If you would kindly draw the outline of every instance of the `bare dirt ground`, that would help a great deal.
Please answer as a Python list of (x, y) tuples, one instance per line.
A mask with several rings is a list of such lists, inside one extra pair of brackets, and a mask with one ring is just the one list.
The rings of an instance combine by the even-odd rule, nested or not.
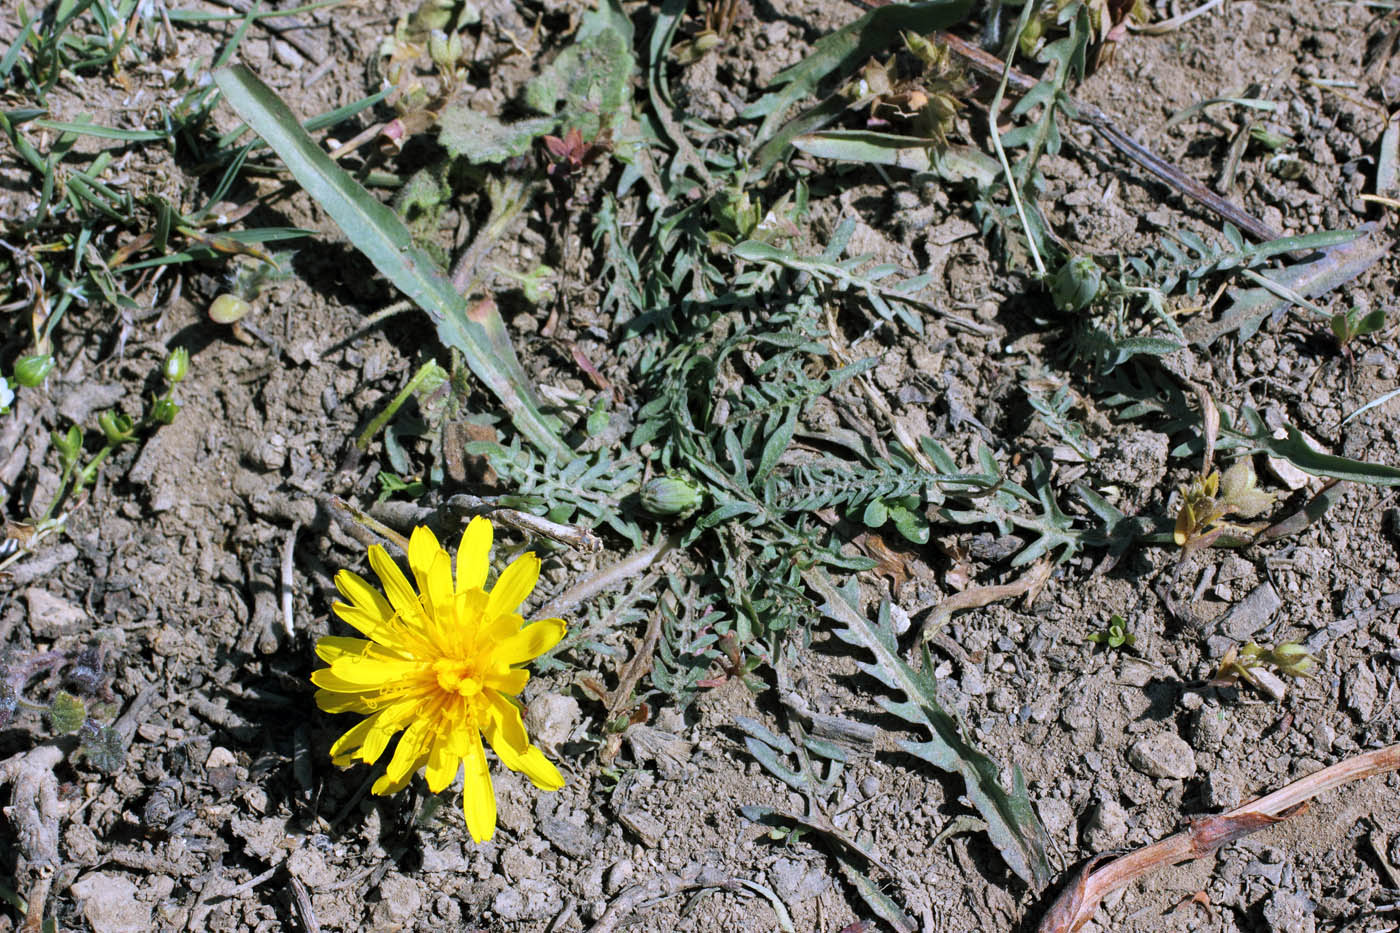
[[(100, 647), (116, 709), (130, 711), (124, 764), (110, 776), (76, 761), (57, 765), (61, 834), (50, 908), (60, 930), (304, 930), (311, 915), (322, 930), (859, 930), (876, 921), (816, 836), (777, 838), (739, 811), (750, 804), (803, 813), (807, 801), (759, 767), (744, 746), (738, 715), (785, 732), (778, 687), (721, 675), (685, 710), (652, 696), (645, 720), (614, 736), (586, 678), (610, 684), (642, 641), (646, 619), (600, 634), (614, 655), (582, 654), (530, 681), (530, 722), (569, 780), (562, 792), (541, 795), (513, 772), (496, 773), (501, 825), (493, 842), (472, 844), (453, 793), (435, 810), (421, 785), (392, 798), (368, 796), (369, 769), (336, 770), (326, 750), (347, 724), (316, 711), (308, 682), (316, 637), (342, 629), (329, 612), (337, 568), (364, 569), (364, 545), (331, 516), (330, 494), (370, 504), (384, 455), (346, 456), (355, 435), (403, 384), (433, 330), (412, 312), (362, 333), (364, 318), (396, 298), (310, 201), (294, 195), (274, 220), (324, 233), (299, 245), (293, 276), (266, 291), (252, 321), (268, 341), (240, 342), (204, 316), (222, 270), (187, 276), (181, 293), (143, 315), (77, 312), (58, 335), (59, 370), (0, 424), (0, 476), (15, 520), (58, 486), (49, 433), (119, 399), (149, 395), (148, 374), (175, 344), (192, 350), (178, 418), (142, 445), (120, 450), (64, 534), (12, 569), (0, 586), (0, 649), (13, 659), (44, 648)], [(1173, 590), (1195, 610), (1184, 622), (1153, 588), (1174, 574), (1177, 548), (1137, 544), (1105, 575), (1096, 550), (1060, 566), (1036, 597), (957, 614), (931, 648), (941, 696), (988, 755), (1022, 770), (1061, 870), (1096, 852), (1140, 845), (1359, 751), (1400, 741), (1400, 630), (1393, 596), (1400, 573), (1400, 505), (1387, 490), (1353, 484), (1320, 522), (1279, 544), (1191, 555)], [(1120, 420), (1095, 407), (1087, 378), (1064, 363), (1023, 276), (1004, 271), (956, 191), (849, 166), (814, 181), (811, 242), (820, 248), (841, 215), (860, 218), (852, 249), (933, 273), (944, 304), (993, 329), (989, 338), (949, 330), (941, 317), (880, 346), (874, 380), (915, 434), (940, 437), (961, 457), (981, 438), (1005, 452), (1044, 453), (1141, 514), (1169, 515), (1168, 499), (1197, 469), (1158, 425)], [(1234, 129), (1223, 115), (1161, 128), (1177, 110), (1260, 83), (1300, 170), (1284, 179), (1251, 150), (1229, 194), (1283, 233), (1356, 227), (1377, 214), (1360, 199), (1400, 83), (1395, 64), (1367, 70), (1376, 11), (1355, 3), (1231, 1), (1167, 34), (1127, 33), (1113, 60), (1073, 91), (1195, 178), (1215, 180)], [(1400, 782), (1394, 775), (1331, 792), (1298, 817), (1126, 889), (1098, 912), (1097, 929), (1372, 933), (1400, 928)], [(876, 741), (853, 748), (828, 808), (843, 831), (864, 837), (895, 872), (875, 877), (925, 930), (1031, 930), (1046, 901), (1009, 872), (960, 799), (963, 786), (895, 748), (904, 724), (885, 713), (856, 653), (815, 618), (785, 687), (817, 713), (882, 727)], [(1342, 424), (1347, 414), (1400, 385), (1394, 309), (1400, 260), (1387, 256), (1334, 298), (1393, 315), (1348, 361), (1298, 317), (1200, 355), (1200, 373), (1221, 402), (1274, 412), (1341, 456), (1397, 464), (1397, 399)], [(1170, 227), (1212, 232), (1220, 223), (1116, 157), (1086, 130), (1044, 163), (1049, 220), (1084, 253), (1128, 249)], [(555, 227), (537, 216), (500, 248), (509, 261), (549, 253), (562, 268), (569, 311), (541, 336), (550, 309), (502, 299), (524, 365), (537, 384), (582, 392), (588, 379), (564, 347), (577, 347), (635, 409), (627, 378), (637, 352), (598, 312), (587, 236), (560, 263)], [(688, 107), (719, 126), (737, 122), (736, 107), (861, 9), (834, 0), (765, 0), (747, 4), (729, 41), (672, 79)], [(332, 65), (307, 87), (314, 62), (254, 27), (239, 52), (305, 116), (372, 93), (365, 60), (407, 5), (355, 4), (303, 15)], [(862, 588), (915, 612), (951, 592), (953, 538), (969, 549), (979, 583), (1016, 576), (968, 532), (935, 527), (933, 544), (897, 547), (898, 574), (861, 574)], [(1223, 625), (1236, 637), (1307, 643), (1320, 670), (1275, 703), (1246, 688), (1211, 686)], [(1084, 464), (1032, 420), (1020, 388), (1034, 379), (1074, 388), (1098, 458)], [(510, 25), (530, 56), (549, 57), (565, 40), (572, 4), (552, 2), (489, 10), (479, 40), (499, 49)], [(119, 119), (135, 93), (96, 76), (53, 94), (51, 116)], [(604, 533), (603, 554), (553, 553), (534, 605), (628, 553), (628, 543)], [(0, 733), (0, 760), (46, 739), (43, 717), (21, 711)], [(16, 218), (30, 194), (11, 154), (0, 152), (0, 218)], [(484, 106), (503, 101), (534, 61), (516, 54), (474, 92)], [(181, 30), (181, 57), (213, 56), (231, 24)], [(152, 177), (194, 171), (160, 150), (130, 157), (127, 172)], [(1112, 651), (1086, 641), (1117, 613), (1137, 640)], [(0, 832), (0, 885), (15, 875), (14, 826)], [(854, 391), (832, 403), (831, 422), (868, 404)], [(284, 578), (293, 581), (290, 632), (280, 602)], [(1236, 609), (1250, 597), (1270, 604), (1246, 619)], [(156, 76), (135, 72), (136, 85), (162, 94)], [(0, 930), (19, 929), (22, 912), (6, 910)]]

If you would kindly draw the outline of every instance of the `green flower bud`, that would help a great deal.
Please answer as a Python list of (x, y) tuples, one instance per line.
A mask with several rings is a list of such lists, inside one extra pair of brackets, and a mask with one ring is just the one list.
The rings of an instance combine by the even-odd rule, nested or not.
[(171, 398), (158, 398), (153, 404), (151, 412), (151, 419), (160, 424), (167, 425), (171, 424), (182, 407)]
[(52, 444), (59, 454), (62, 467), (66, 470), (75, 463), (81, 451), (82, 441), (81, 430), (74, 424), (67, 432), (54, 431), (51, 436)]
[(177, 384), (183, 380), (188, 372), (189, 354), (188, 349), (182, 346), (172, 350), (165, 360), (163, 368), (163, 375), (168, 383)]
[(42, 384), (45, 379), (54, 367), (54, 360), (51, 354), (39, 354), (20, 357), (15, 364), (14, 371), (15, 381), (20, 385), (28, 387), (36, 387)]
[(133, 420), (130, 416), (114, 411), (109, 410), (101, 413), (98, 417), (98, 424), (108, 443), (114, 447), (133, 439), (135, 433)]
[(445, 30), (451, 22), (455, 0), (425, 0), (417, 10), (414, 18), (417, 26), (429, 31), (438, 30)]
[(659, 517), (685, 517), (697, 510), (703, 501), (704, 492), (681, 473), (672, 472), (662, 477), (653, 478), (642, 487), (640, 494), (641, 505), (646, 512)]
[(1093, 259), (1081, 256), (1072, 258), (1063, 264), (1052, 280), (1052, 297), (1058, 310), (1069, 312), (1077, 312), (1088, 306), (1098, 294), (1102, 285), (1103, 273)]
[(216, 297), (210, 306), (208, 312), (209, 316), (214, 322), (222, 324), (231, 324), (240, 320), (248, 314), (251, 309), (250, 302), (234, 294), (225, 293)]
[(440, 29), (433, 29), (429, 36), (428, 44), (429, 56), (436, 66), (443, 71), (451, 71), (461, 58), (463, 51), (463, 43), (460, 35), (456, 33), (448, 34)]
[(1302, 644), (1293, 642), (1285, 642), (1276, 646), (1271, 653), (1271, 658), (1281, 673), (1296, 678), (1306, 678), (1311, 676), (1316, 667), (1316, 660), (1309, 650)]

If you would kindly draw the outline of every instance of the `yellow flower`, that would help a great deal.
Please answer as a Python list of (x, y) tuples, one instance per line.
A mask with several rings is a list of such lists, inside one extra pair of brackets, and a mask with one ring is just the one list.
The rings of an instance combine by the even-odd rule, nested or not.
[(317, 642), (317, 655), (330, 665), (313, 673), (317, 703), (323, 711), (364, 713), (366, 718), (336, 741), (329, 752), (337, 766), (348, 767), (357, 759), (372, 764), (382, 756), (394, 734), (403, 732), (385, 773), (372, 787), (374, 794), (395, 794), (425, 765), (428, 788), (436, 794), (451, 784), (465, 762), (464, 810), (469, 831), (478, 843), (494, 835), (497, 808), (482, 740), (483, 734), (504, 766), (523, 773), (542, 790), (558, 790), (565, 782), (557, 769), (527, 737), (516, 697), (524, 687), (530, 674), (519, 666), (555, 646), (567, 631), (562, 619), (545, 619), (526, 625), (516, 610), (537, 584), (540, 560), (530, 552), (506, 567), (489, 593), (485, 589), (493, 531), (489, 521), (478, 516), (462, 535), (454, 578), (452, 560), (428, 528), (416, 527), (407, 552), (417, 592), (381, 545), (369, 548), (369, 562), (383, 584), (387, 597), (358, 575), (344, 569), (336, 575), (336, 586), (347, 601), (334, 604), (336, 615), (370, 639), (326, 635)]

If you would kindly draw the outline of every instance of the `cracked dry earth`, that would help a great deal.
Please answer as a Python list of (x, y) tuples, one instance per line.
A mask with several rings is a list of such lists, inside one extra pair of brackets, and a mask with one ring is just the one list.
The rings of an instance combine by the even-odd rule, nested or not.
[[(0, 885), (43, 875), (18, 854), (21, 841), (53, 854), (46, 889), (59, 929), (114, 933), (145, 930), (479, 930), (858, 931), (877, 922), (815, 834), (776, 840), (742, 806), (805, 813), (808, 801), (757, 765), (736, 722), (746, 716), (782, 735), (790, 716), (827, 724), (849, 757), (826, 808), (839, 830), (866, 839), (892, 871), (875, 874), (883, 890), (930, 932), (1031, 930), (1045, 901), (1010, 873), (960, 797), (961, 785), (897, 749), (908, 730), (879, 705), (884, 691), (817, 619), (781, 690), (721, 677), (684, 711), (653, 699), (649, 718), (613, 735), (585, 677), (609, 681), (642, 644), (645, 627), (603, 628), (600, 653), (533, 678), (525, 696), (532, 735), (565, 772), (566, 788), (549, 795), (498, 769), (499, 829), (491, 843), (472, 844), (452, 790), (440, 804), (418, 783), (394, 798), (368, 795), (369, 769), (335, 770), (326, 751), (347, 723), (316, 713), (307, 682), (317, 636), (344, 632), (329, 612), (337, 568), (364, 568), (364, 540), (334, 516), (330, 495), (371, 502), (380, 460), (344, 456), (355, 435), (404, 383), (432, 330), (409, 314), (362, 334), (363, 318), (395, 298), (305, 197), (295, 197), (284, 220), (326, 234), (300, 249), (295, 276), (267, 293), (256, 322), (273, 344), (238, 342), (203, 316), (218, 274), (195, 275), (144, 318), (121, 321), (119, 348), (72, 327), (59, 336), (59, 371), (0, 425), (0, 474), (11, 519), (58, 487), (49, 431), (140, 395), (149, 372), (173, 345), (189, 346), (193, 360), (176, 423), (116, 457), (66, 530), (0, 582), (0, 649), (8, 654), (102, 646), (127, 757), (111, 776), (61, 758), (38, 715), (21, 714), (0, 732), (10, 817), (0, 834)], [(931, 648), (942, 701), (1004, 770), (1021, 768), (1061, 869), (1097, 852), (1142, 845), (1357, 752), (1398, 741), (1400, 505), (1388, 491), (1351, 484), (1321, 522), (1267, 548), (1196, 553), (1175, 584), (1193, 614), (1177, 617), (1149, 584), (1176, 573), (1175, 549), (1139, 545), (1104, 575), (1096, 553), (1062, 566), (1034, 595), (956, 615)], [(873, 378), (912, 435), (939, 437), (964, 461), (979, 440), (1007, 455), (1046, 454), (1062, 483), (1088, 481), (1130, 512), (1157, 515), (1197, 467), (1167, 434), (1084, 403), (1097, 458), (1084, 463), (1026, 415), (1025, 374), (1072, 385), (1018, 280), (1003, 273), (957, 192), (871, 171), (843, 171), (808, 231), (818, 250), (842, 215), (861, 221), (851, 248), (935, 274), (941, 302), (991, 328), (990, 339), (925, 320), (926, 338), (887, 342)], [(1271, 174), (1262, 155), (1245, 160), (1232, 194), (1253, 214), (1289, 233), (1353, 227), (1376, 215), (1363, 201), (1378, 139), (1400, 93), (1395, 67), (1367, 68), (1371, 13), (1359, 3), (1278, 3), (1230, 2), (1166, 35), (1129, 34), (1112, 64), (1075, 91), (1196, 178), (1214, 179), (1229, 140), (1224, 126), (1202, 117), (1163, 132), (1166, 117), (1200, 100), (1268, 82), (1303, 169), (1293, 179)], [(1296, 818), (1111, 895), (1087, 930), (1229, 933), (1373, 933), (1400, 928), (1400, 781), (1392, 774), (1327, 794)], [(1196, 374), (1227, 405), (1247, 402), (1345, 456), (1399, 464), (1396, 399), (1343, 424), (1346, 414), (1400, 386), (1394, 307), (1400, 263), (1392, 254), (1344, 290), (1338, 301), (1392, 311), (1392, 321), (1347, 364), (1292, 321), (1199, 357)], [(1114, 158), (1086, 132), (1044, 164), (1050, 221), (1089, 253), (1146, 244), (1164, 228), (1217, 229), (1217, 222)], [(719, 124), (858, 9), (828, 0), (755, 1), (732, 42), (676, 78), (689, 107)], [(364, 58), (407, 3), (306, 13), (334, 66), (305, 88), (316, 63), (254, 28), (241, 53), (305, 115), (365, 96)], [(861, 576), (866, 609), (884, 595), (915, 616), (954, 591), (954, 573), (1005, 583), (1017, 541), (936, 528), (946, 547), (903, 548), (891, 574)], [(1300, 640), (1319, 655), (1319, 672), (1277, 701), (1207, 682), (1228, 644)], [(543, 316), (526, 305), (509, 320), (536, 383), (581, 393), (583, 376), (539, 337)], [(561, 327), (615, 383), (626, 386), (630, 349), (584, 301)], [(612, 539), (603, 553), (554, 552), (531, 609), (626, 555)], [(120, 113), (122, 97), (98, 80), (54, 96), (54, 115)], [(546, 237), (536, 223), (502, 249), (522, 269), (539, 260)], [(1138, 638), (1129, 649), (1107, 651), (1086, 641), (1117, 613)], [(814, 412), (812, 431), (868, 404), (854, 393)], [(182, 53), (212, 58), (225, 32), (192, 33)], [(1280, 470), (1264, 482), (1304, 496), (1311, 480)], [(17, 218), (28, 192), (0, 189), (0, 216)], [(294, 582), (290, 631), (280, 602), (284, 573)], [(520, 5), (558, 20), (567, 2)], [(21, 929), (21, 911), (0, 911), (0, 931)]]

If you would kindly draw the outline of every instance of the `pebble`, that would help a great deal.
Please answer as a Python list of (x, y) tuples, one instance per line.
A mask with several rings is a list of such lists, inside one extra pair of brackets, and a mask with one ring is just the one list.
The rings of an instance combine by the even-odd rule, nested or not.
[(1346, 705), (1357, 717), (1361, 722), (1365, 723), (1372, 719), (1379, 697), (1379, 689), (1375, 675), (1366, 663), (1360, 663), (1344, 677), (1343, 684)]
[(1195, 756), (1190, 746), (1177, 735), (1164, 732), (1141, 738), (1131, 746), (1128, 753), (1128, 760), (1135, 769), (1153, 778), (1187, 779), (1194, 775), (1196, 768)]
[(539, 821), (538, 830), (565, 855), (580, 858), (589, 853), (593, 848), (592, 841), (584, 829), (566, 820), (551, 816)]
[(420, 882), (394, 872), (385, 875), (378, 888), (379, 901), (370, 912), (373, 930), (393, 933), (412, 928), (414, 918), (423, 904)]
[(73, 883), (70, 890), (81, 906), (85, 919), (95, 933), (143, 933), (151, 928), (151, 912), (149, 906), (143, 906), (137, 899), (138, 888), (125, 874), (111, 872), (93, 872)]
[(85, 610), (39, 587), (30, 587), (25, 593), (30, 631), (35, 639), (51, 639), (81, 628), (87, 617)]
[(630, 884), (635, 874), (635, 865), (631, 859), (623, 858), (612, 865), (607, 872), (605, 882), (607, 894), (616, 895), (621, 889)]
[(1203, 803), (1210, 809), (1227, 810), (1235, 808), (1240, 804), (1242, 797), (1238, 781), (1234, 775), (1228, 773), (1223, 769), (1217, 769), (1206, 775), (1202, 790)]
[(1283, 603), (1271, 583), (1265, 582), (1257, 587), (1223, 614), (1216, 626), (1217, 631), (1229, 639), (1240, 641), (1248, 639), (1265, 626)]
[(562, 893), (558, 885), (536, 878), (526, 878), (498, 893), (492, 903), (492, 909), (501, 919), (511, 922), (547, 919), (558, 911)]
[(1039, 815), (1042, 823), (1050, 835), (1056, 836), (1073, 824), (1074, 820), (1073, 810), (1068, 802), (1058, 797), (1050, 797), (1042, 800), (1038, 806)]
[(524, 719), (526, 727), (532, 741), (546, 749), (556, 749), (567, 740), (581, 716), (581, 707), (577, 700), (569, 696), (545, 692), (531, 699), (527, 706)]
[(1117, 847), (1125, 838), (1128, 832), (1127, 813), (1115, 800), (1109, 799), (1100, 802), (1093, 811), (1085, 827), (1083, 838), (1086, 845), (1092, 850), (1103, 851)]
[(860, 785), (860, 790), (863, 797), (868, 800), (873, 798), (880, 793), (881, 787), (881, 782), (875, 775), (868, 775), (861, 780)]
[(1272, 933), (1316, 933), (1316, 921), (1314, 915), (1314, 906), (1306, 899), (1296, 893), (1288, 892), (1276, 892), (1265, 901), (1261, 916), (1266, 929)]

